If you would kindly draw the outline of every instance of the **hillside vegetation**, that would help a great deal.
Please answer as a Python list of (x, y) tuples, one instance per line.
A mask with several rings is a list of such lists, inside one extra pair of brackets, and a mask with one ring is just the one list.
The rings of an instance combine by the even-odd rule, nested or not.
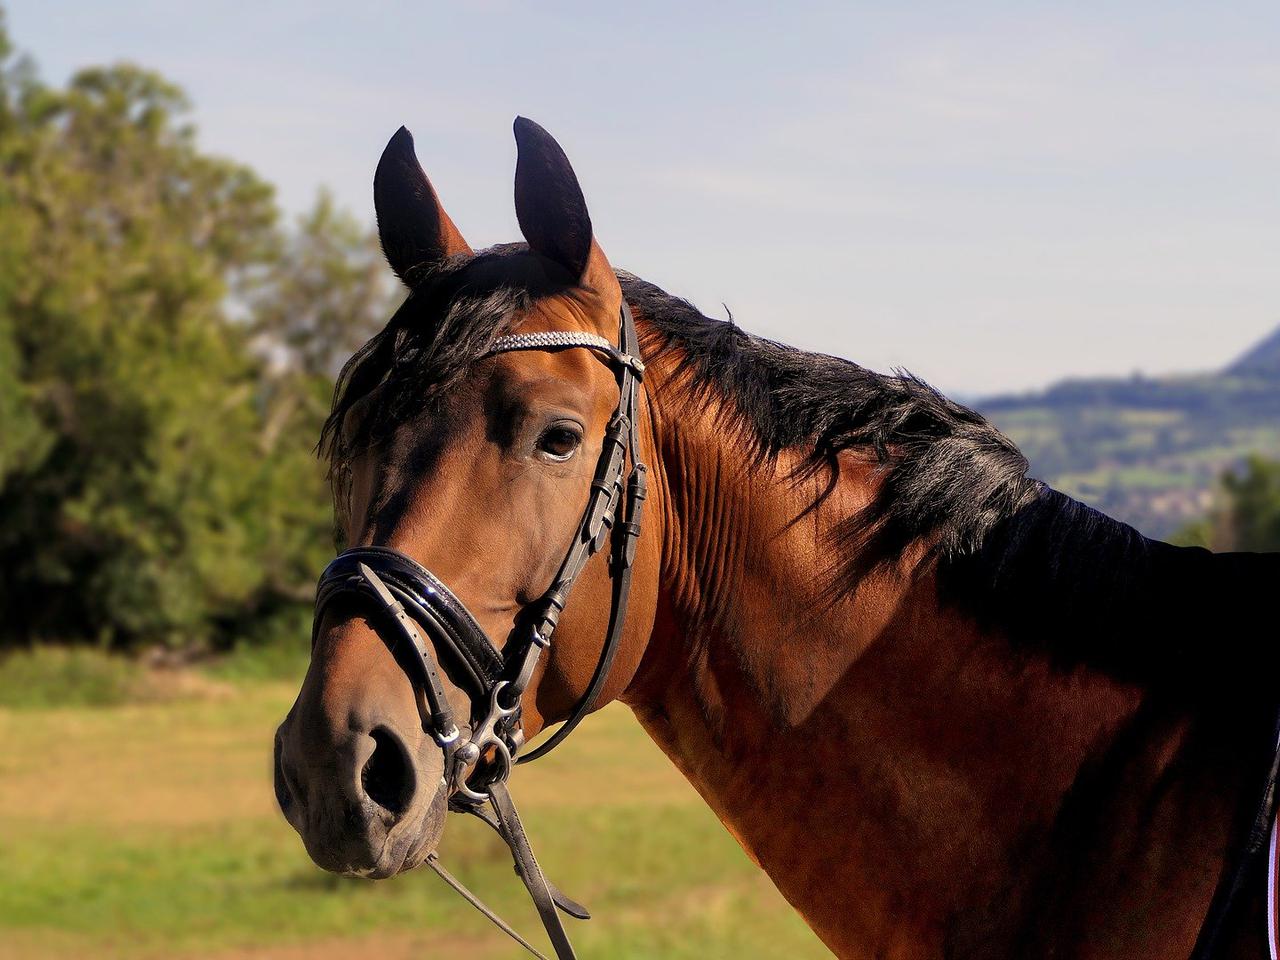
[(1221, 372), (1152, 378), (1070, 380), (1037, 394), (989, 398), (977, 406), (1016, 441), (1031, 462), (1033, 475), (1155, 537), (1168, 537), (1208, 514), (1217, 500), (1223, 475), (1240, 469), (1251, 457), (1280, 458), (1280, 329)]

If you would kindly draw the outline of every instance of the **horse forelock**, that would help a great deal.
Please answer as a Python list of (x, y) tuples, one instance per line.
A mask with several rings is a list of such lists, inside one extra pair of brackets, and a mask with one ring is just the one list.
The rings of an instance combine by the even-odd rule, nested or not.
[(331, 411), (322, 429), (318, 452), (326, 460), (338, 510), (344, 510), (354, 459), (385, 442), (409, 419), (435, 406), (462, 380), (468, 367), (534, 303), (545, 296), (574, 292), (570, 278), (544, 259), (531, 254), (523, 242), (496, 246), (470, 255), (451, 257), (414, 273), (411, 291), (384, 327), (346, 362), (335, 384)]

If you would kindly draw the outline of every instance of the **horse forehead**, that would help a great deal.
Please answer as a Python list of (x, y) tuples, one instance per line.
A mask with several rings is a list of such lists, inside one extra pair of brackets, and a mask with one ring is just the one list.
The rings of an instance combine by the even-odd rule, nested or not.
[[(603, 365), (590, 350), (571, 348), (555, 350), (520, 350), (499, 354), (496, 358), (496, 368), (500, 375), (492, 380), (491, 384), (524, 385), (551, 383), (574, 386), (588, 393), (613, 381)], [(539, 332), (546, 330), (563, 328), (538, 328), (530, 327), (519, 332)]]
[[(497, 367), (509, 379), (531, 382), (556, 380), (580, 385), (585, 391), (600, 390), (602, 400), (616, 401), (616, 390), (608, 389), (616, 383), (616, 377), (596, 353), (589, 349), (569, 348), (545, 350), (516, 350), (496, 356)], [(526, 334), (548, 332), (574, 332), (600, 334), (599, 325), (591, 314), (591, 308), (574, 299), (551, 297), (530, 309), (512, 325), (511, 334)], [(616, 340), (617, 334), (616, 329), (608, 335), (610, 340)]]
[(618, 333), (618, 317), (600, 297), (590, 292), (571, 292), (554, 294), (540, 298), (519, 314), (512, 325), (511, 333), (528, 333), (564, 331), (606, 335), (610, 340), (616, 340)]

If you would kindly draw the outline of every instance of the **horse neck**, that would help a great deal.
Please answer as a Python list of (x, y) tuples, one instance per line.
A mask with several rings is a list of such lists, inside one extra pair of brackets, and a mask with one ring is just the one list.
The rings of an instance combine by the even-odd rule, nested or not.
[[(1039, 955), (1065, 937), (1102, 939), (1123, 928), (1168, 937), (1175, 952), (1194, 938), (1218, 877), (1239, 798), (1250, 782), (1241, 755), (1257, 760), (1258, 737), (1214, 751), (1228, 731), (1180, 693), (1161, 694), (1153, 680), (1080, 663), (1064, 668), (1059, 650), (1015, 644), (1000, 628), (940, 600), (937, 574), (911, 575), (911, 557), (867, 576), (851, 597), (822, 598), (833, 565), (824, 538), (833, 525), (871, 502), (876, 470), (848, 454), (839, 461), (837, 482), (819, 509), (804, 512), (827, 487), (825, 476), (797, 483), (789, 475), (798, 459), (785, 452), (774, 462), (756, 463), (714, 402), (676, 403), (658, 373), (648, 419), (663, 540), (658, 613), (648, 649), (624, 700), (745, 848), (838, 955), (976, 956), (996, 942), (1015, 952), (991, 955)], [(1097, 815), (1119, 827), (1123, 843), (1090, 826)], [(1140, 850), (1161, 850), (1159, 866), (1125, 860)], [(1129, 911), (1128, 928), (1111, 926), (1112, 909)], [(1126, 869), (1124, 890), (1106, 889)]]

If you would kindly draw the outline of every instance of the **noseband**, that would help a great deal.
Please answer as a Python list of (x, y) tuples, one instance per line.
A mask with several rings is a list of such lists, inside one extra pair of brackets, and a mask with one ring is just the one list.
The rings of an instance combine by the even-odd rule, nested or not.
[[(644, 373), (633, 316), (624, 300), (620, 310), (619, 346), (598, 335), (563, 330), (498, 337), (480, 359), (511, 351), (585, 348), (602, 356), (616, 371), (620, 400), (606, 429), (587, 504), (573, 541), (549, 589), (523, 612), (516, 632), (500, 650), (444, 582), (407, 555), (383, 546), (355, 547), (339, 555), (325, 568), (318, 585), (312, 642), (313, 648), (324, 612), (335, 599), (345, 596), (370, 602), (381, 615), (375, 626), (394, 651), (400, 638), (409, 643), (401, 664), (415, 687), (424, 728), (443, 750), (450, 810), (475, 815), (499, 833), (512, 851), (518, 875), (527, 887), (560, 960), (576, 957), (556, 910), (587, 920), (589, 913), (547, 881), (535, 859), (506, 785), (513, 766), (547, 755), (592, 710), (612, 666), (621, 639), (646, 488), (646, 469), (639, 456), (636, 420), (639, 384)], [(521, 701), (543, 651), (547, 649), (574, 583), (589, 559), (610, 542), (611, 610), (604, 645), (591, 680), (566, 721), (546, 741), (522, 756)], [(471, 702), (471, 721), (459, 726), (449, 705), (435, 660), (452, 664)], [(442, 867), (433, 851), (426, 863), (485, 915), (537, 957), (544, 957)]]

